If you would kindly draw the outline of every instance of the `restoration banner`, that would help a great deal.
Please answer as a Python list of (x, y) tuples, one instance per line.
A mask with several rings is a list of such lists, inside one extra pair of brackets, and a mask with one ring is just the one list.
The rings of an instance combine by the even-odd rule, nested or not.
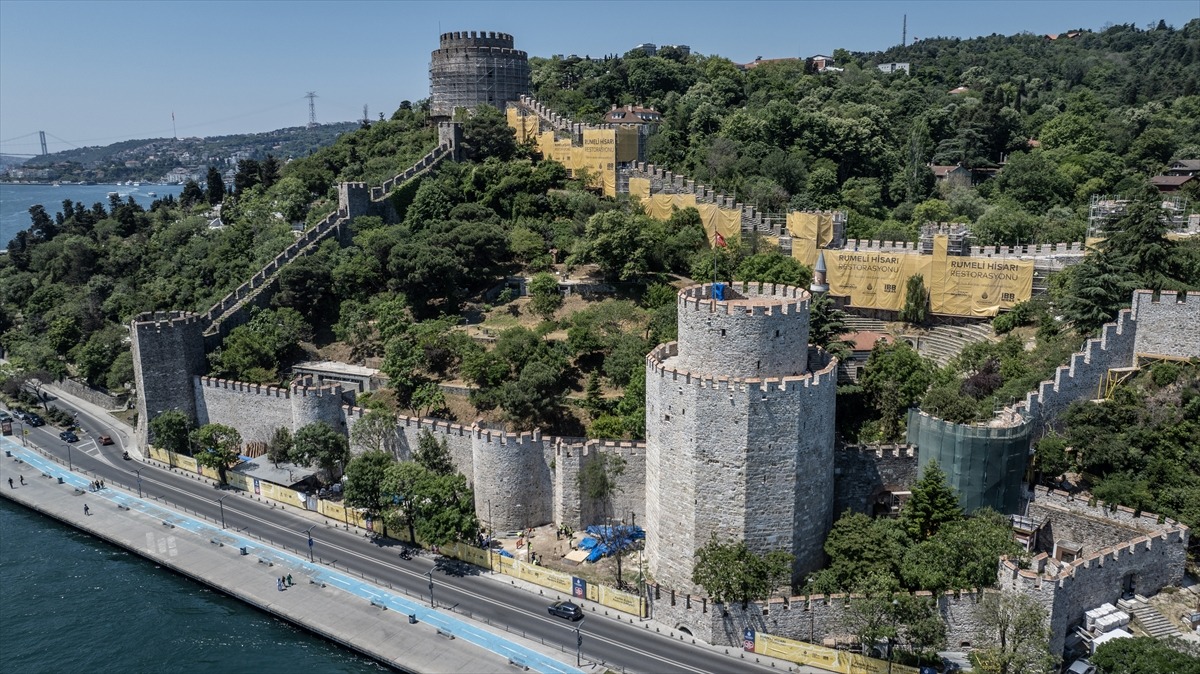
[(643, 200), (650, 198), (651, 194), (651, 183), (649, 179), (637, 177), (629, 177), (629, 193), (631, 198)]
[(879, 252), (863, 252), (826, 250), (827, 279), (832, 294), (851, 297), (851, 306), (898, 311), (902, 307), (907, 279), (916, 274), (925, 275), (930, 262), (930, 258), (914, 254)]
[(1034, 263), (1030, 260), (952, 256), (946, 254), (946, 236), (935, 236), (933, 261), (927, 283), (930, 290), (930, 310), (934, 313), (981, 317), (995, 316), (1001, 309), (1010, 309), (1019, 302), (1027, 301), (1031, 297)]
[(616, 196), (616, 183), (615, 179), (617, 146), (616, 133), (614, 129), (583, 129), (583, 164), (597, 177), (597, 187), (602, 187), (606, 196)]

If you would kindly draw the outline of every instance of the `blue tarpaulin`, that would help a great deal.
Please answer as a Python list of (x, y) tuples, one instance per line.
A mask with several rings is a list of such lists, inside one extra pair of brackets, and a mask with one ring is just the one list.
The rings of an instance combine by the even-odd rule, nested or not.
[(634, 541), (645, 538), (644, 530), (640, 527), (624, 525), (611, 526), (607, 525), (594, 525), (586, 527), (587, 536), (582, 539), (578, 545), (578, 549), (591, 550), (586, 561), (593, 562), (597, 561), (602, 557), (633, 546)]

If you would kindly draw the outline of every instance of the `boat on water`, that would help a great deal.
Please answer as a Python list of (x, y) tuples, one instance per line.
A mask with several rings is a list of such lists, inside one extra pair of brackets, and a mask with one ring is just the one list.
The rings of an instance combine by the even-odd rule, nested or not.
[(109, 197), (120, 196), (118, 192), (114, 191), (111, 191), (107, 193), (108, 198)]
[(148, 192), (148, 196), (154, 198), (152, 197), (157, 197), (157, 193), (152, 191), (150, 192)]
[(140, 187), (142, 183), (138, 182), (133, 182), (132, 185), (136, 187)]

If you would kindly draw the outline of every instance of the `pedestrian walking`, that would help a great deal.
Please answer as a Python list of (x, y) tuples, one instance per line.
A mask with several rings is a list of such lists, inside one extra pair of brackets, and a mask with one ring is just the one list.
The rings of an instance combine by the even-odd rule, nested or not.
[(100, 488), (103, 489), (105, 488), (105, 485), (103, 480), (100, 480)]
[(19, 482), (21, 485), (25, 485), (26, 483), (24, 478), (22, 474), (20, 477), (19, 475)]
[(277, 590), (279, 591), (283, 591), (284, 589), (282, 581), (282, 579), (278, 579), (280, 580), (277, 580)]
[(294, 585), (291, 573), (286, 576), (286, 582), (288, 586), (290, 586)]
[(90, 516), (90, 509), (88, 505), (84, 504), (83, 508), (85, 516)]
[(11, 477), (7, 479), (10, 486), (10, 489), (15, 489), (14, 482), (12, 478)]

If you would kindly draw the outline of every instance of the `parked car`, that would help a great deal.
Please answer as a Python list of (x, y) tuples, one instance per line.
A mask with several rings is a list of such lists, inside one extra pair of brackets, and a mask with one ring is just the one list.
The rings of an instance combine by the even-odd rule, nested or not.
[(548, 606), (549, 614), (571, 620), (579, 620), (583, 618), (583, 612), (581, 607), (569, 601), (558, 601)]
[(78, 442), (79, 438), (74, 432), (70, 431), (64, 431), (59, 434), (60, 439), (66, 442), (71, 443)]
[(112, 445), (115, 443), (110, 436), (106, 435), (101, 435), (96, 439), (100, 445)]
[[(12, 417), (22, 421), (26, 422), (28, 421), (29, 413), (21, 410), (13, 410), (11, 413)], [(3, 411), (0, 411), (0, 417), (2, 417), (7, 413)]]
[(28, 425), (35, 427), (39, 427), (44, 425), (45, 421), (40, 416), (35, 413), (26, 413), (26, 416), (24, 420)]

